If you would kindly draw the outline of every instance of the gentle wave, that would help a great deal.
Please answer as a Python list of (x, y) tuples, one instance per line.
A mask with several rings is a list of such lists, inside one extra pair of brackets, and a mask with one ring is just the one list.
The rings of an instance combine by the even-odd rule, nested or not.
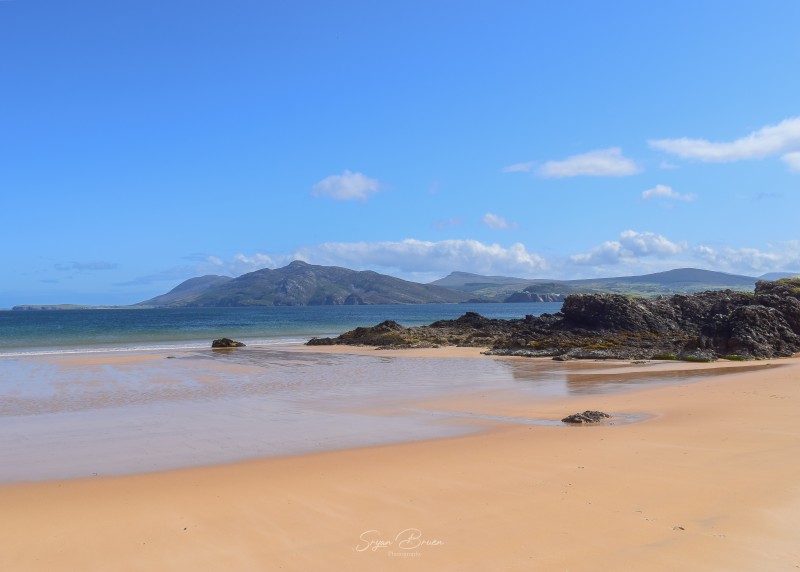
[[(51, 348), (32, 350), (10, 351), (0, 351), (0, 359), (7, 358), (73, 355), (119, 353), (139, 353), (207, 349), (212, 349), (207, 341), (202, 343), (188, 344), (131, 345), (126, 346), (92, 347), (64, 348)], [(256, 340), (244, 339), (248, 347), (254, 348), (304, 344), (309, 338), (276, 338)]]
[(85, 310), (51, 310), (28, 312), (0, 311), (0, 357), (10, 357), (87, 354), (91, 353), (189, 350), (208, 347), (213, 339), (227, 337), (251, 344), (267, 345), (306, 340), (312, 337), (334, 336), (358, 326), (373, 325), (389, 319), (406, 326), (428, 324), (439, 319), (454, 319), (469, 311), (476, 311), (490, 318), (515, 318), (560, 310), (560, 304), (529, 303), (525, 304), (443, 304), (421, 305), (277, 307)]

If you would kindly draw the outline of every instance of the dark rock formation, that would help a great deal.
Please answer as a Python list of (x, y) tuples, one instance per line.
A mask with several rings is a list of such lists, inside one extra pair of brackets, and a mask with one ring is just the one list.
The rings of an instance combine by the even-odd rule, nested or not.
[(226, 348), (245, 347), (245, 344), (228, 338), (223, 338), (219, 339), (213, 340), (212, 344), (212, 348)]
[(393, 320), (387, 320), (373, 327), (359, 327), (354, 330), (345, 333), (334, 339), (328, 338), (313, 338), (307, 342), (307, 345), (364, 345), (384, 347), (384, 346), (395, 347), (410, 347), (411, 344), (404, 338), (402, 333), (407, 329)]
[(587, 410), (581, 413), (576, 413), (563, 418), (561, 421), (565, 423), (581, 424), (582, 423), (596, 423), (612, 416), (608, 414), (600, 411)]
[(406, 328), (394, 322), (385, 322), (371, 328), (359, 328), (335, 338), (313, 339), (310, 345), (348, 344), (403, 348), (448, 345), (492, 347), (488, 353), (496, 355), (557, 356), (561, 359), (683, 359), (691, 361), (710, 361), (719, 357), (756, 358), (786, 357), (800, 350), (800, 279), (758, 283), (753, 294), (724, 290), (649, 299), (610, 294), (571, 295), (566, 298), (561, 312), (512, 320), (489, 319), (471, 311), (457, 319), (437, 321), (427, 326)]

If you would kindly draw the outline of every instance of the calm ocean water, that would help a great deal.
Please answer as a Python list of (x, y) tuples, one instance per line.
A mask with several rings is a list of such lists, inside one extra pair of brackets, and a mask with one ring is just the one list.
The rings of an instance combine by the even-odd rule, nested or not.
[(0, 311), (0, 356), (101, 351), (206, 347), (212, 339), (225, 336), (253, 344), (264, 344), (303, 341), (311, 337), (336, 335), (358, 326), (369, 326), (391, 318), (406, 326), (423, 325), (441, 319), (456, 318), (468, 311), (474, 311), (491, 318), (520, 318), (528, 314), (538, 315), (560, 311), (561, 303), (523, 303), (519, 304), (450, 304), (280, 307), (84, 310), (52, 311)]

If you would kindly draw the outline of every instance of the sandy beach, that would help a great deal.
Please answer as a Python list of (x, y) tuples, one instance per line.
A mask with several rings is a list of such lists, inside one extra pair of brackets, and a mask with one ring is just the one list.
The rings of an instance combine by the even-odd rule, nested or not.
[[(702, 372), (703, 379), (636, 386), (635, 380), (650, 375), (654, 364), (561, 363), (579, 388), (581, 375), (599, 373), (630, 381), (625, 391), (545, 396), (510, 390), (467, 390), (424, 396), (414, 404), (422, 410), (473, 413), (476, 430), (464, 435), (133, 475), (8, 484), (0, 487), (0, 569), (9, 571), (106, 570), (557, 570), (795, 570), (800, 568), (800, 431), (796, 423), (800, 386), (800, 358), (745, 363), (657, 364), (660, 372)], [(524, 419), (554, 420), (583, 409), (598, 409), (618, 415), (617, 421), (587, 428), (529, 423)], [(472, 349), (441, 349), (404, 355), (422, 360), (452, 355), (461, 359), (487, 360)], [(555, 367), (550, 363), (519, 360), (523, 367)], [(642, 419), (634, 423), (620, 423), (626, 414)], [(377, 413), (390, 406), (375, 404)]]

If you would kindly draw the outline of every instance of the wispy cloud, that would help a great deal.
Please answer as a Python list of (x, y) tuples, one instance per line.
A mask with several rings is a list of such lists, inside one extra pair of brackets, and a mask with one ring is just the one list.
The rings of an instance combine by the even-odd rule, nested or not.
[(679, 243), (671, 241), (662, 235), (650, 232), (639, 232), (631, 230), (621, 232), (619, 240), (607, 241), (587, 253), (573, 255), (569, 258), (572, 263), (580, 265), (612, 265), (633, 263), (640, 258), (652, 256), (662, 258), (678, 255), (685, 251), (687, 247), (686, 243)]
[(656, 199), (656, 198), (677, 200), (682, 201), (694, 201), (697, 197), (693, 194), (682, 194), (675, 191), (669, 186), (659, 184), (654, 187), (646, 190), (642, 192), (642, 198), (645, 200)]
[(169, 268), (153, 273), (137, 277), (130, 280), (113, 284), (116, 286), (140, 286), (158, 284), (166, 282), (172, 282), (181, 281), (208, 273), (203, 271), (199, 268), (194, 266), (182, 265)]
[[(800, 118), (789, 118), (776, 125), (766, 126), (743, 137), (730, 142), (714, 142), (704, 139), (681, 138), (675, 139), (660, 139), (648, 141), (651, 147), (688, 159), (693, 159), (709, 162), (727, 162), (750, 159), (754, 159), (781, 154), (800, 147)], [(784, 156), (784, 160), (793, 169), (796, 153), (789, 153)]]
[(302, 260), (312, 264), (341, 266), (358, 270), (369, 270), (422, 282), (433, 280), (456, 270), (488, 275), (558, 278), (584, 278), (588, 275), (601, 276), (632, 275), (689, 266), (753, 275), (769, 272), (800, 269), (800, 241), (790, 241), (762, 250), (755, 248), (712, 247), (705, 245), (690, 246), (684, 241), (675, 241), (657, 233), (626, 230), (615, 240), (606, 241), (587, 252), (547, 260), (520, 242), (506, 246), (465, 239), (429, 241), (415, 239), (377, 242), (331, 242), (307, 246), (285, 254), (238, 254), (229, 258), (207, 255), (195, 265), (178, 266), (116, 285), (124, 286), (156, 284), (165, 289), (189, 278), (206, 274), (239, 275), (264, 268), (281, 268), (293, 260)]
[(66, 264), (56, 264), (55, 266), (56, 270), (63, 271), (75, 271), (79, 272), (92, 271), (104, 271), (118, 269), (118, 264), (116, 263), (104, 261), (99, 261), (81, 262), (73, 261)]
[(223, 275), (238, 276), (247, 273), (267, 268), (276, 268), (287, 265), (298, 257), (293, 254), (269, 254), (261, 252), (256, 252), (251, 254), (238, 253), (229, 258), (225, 258), (213, 255), (206, 255), (201, 263), (198, 267), (204, 273), (225, 274)]
[(529, 162), (525, 162), (515, 163), (501, 168), (501, 172), (505, 173), (522, 172), (530, 172), (533, 168), (535, 166), (535, 162), (531, 161)]
[(510, 222), (501, 216), (491, 213), (486, 213), (482, 219), (483, 224), (493, 229), (509, 229), (518, 227), (516, 223)]
[(216, 266), (222, 269), (231, 275), (236, 276), (250, 272), (266, 268), (273, 268), (287, 264), (293, 260), (290, 256), (282, 255), (270, 255), (258, 252), (249, 256), (238, 252), (231, 260), (225, 261), (219, 260)]
[(193, 264), (178, 265), (150, 274), (138, 277), (128, 281), (116, 284), (122, 286), (156, 284), (166, 282), (176, 282), (199, 276), (211, 274), (231, 276), (236, 277), (246, 273), (265, 268), (273, 268), (287, 264), (292, 261), (292, 257), (288, 255), (270, 255), (263, 253), (257, 252), (251, 255), (239, 253), (230, 258), (226, 258), (205, 253), (194, 253), (183, 257), (184, 260), (191, 260)]
[(362, 173), (346, 170), (340, 175), (331, 175), (321, 180), (312, 187), (312, 195), (318, 197), (326, 196), (338, 200), (358, 200), (365, 201), (372, 194), (376, 193), (381, 189), (381, 185), (379, 181), (368, 177)]
[(760, 192), (752, 199), (758, 201), (767, 200), (771, 200), (776, 199), (783, 198), (783, 195), (779, 193), (769, 192)]
[(624, 156), (620, 148), (614, 147), (571, 156), (561, 161), (548, 161), (537, 171), (540, 176), (548, 178), (563, 178), (581, 176), (612, 177), (628, 176), (638, 173), (639, 169), (634, 161)]
[(463, 218), (456, 216), (441, 220), (434, 221), (433, 228), (438, 230), (442, 230), (452, 228), (463, 224)]
[(796, 172), (800, 172), (800, 150), (795, 152), (787, 153), (782, 156), (782, 160), (786, 163), (790, 170)]

